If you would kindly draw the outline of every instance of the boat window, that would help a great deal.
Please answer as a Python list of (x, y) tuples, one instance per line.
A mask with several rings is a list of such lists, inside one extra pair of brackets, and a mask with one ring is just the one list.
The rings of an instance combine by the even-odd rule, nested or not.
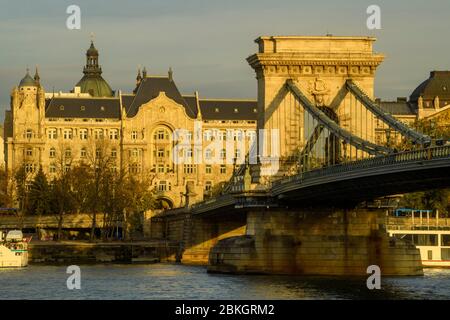
[(450, 246), (450, 235), (442, 235), (441, 243), (443, 243), (440, 245), (445, 246)]
[(398, 239), (406, 240), (418, 246), (437, 246), (438, 244), (438, 239), (437, 235), (433, 234), (395, 234), (394, 236)]
[(450, 249), (448, 248), (442, 248), (441, 251), (441, 260), (446, 261), (450, 261)]

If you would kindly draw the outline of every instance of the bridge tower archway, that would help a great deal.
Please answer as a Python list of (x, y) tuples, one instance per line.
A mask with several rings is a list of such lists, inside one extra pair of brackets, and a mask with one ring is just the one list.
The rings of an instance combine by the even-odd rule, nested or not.
[[(259, 130), (264, 129), (267, 134), (258, 140), (258, 154), (262, 155), (276, 149), (281, 160), (288, 159), (299, 150), (306, 146), (311, 135), (307, 130), (311, 120), (307, 116), (292, 93), (286, 87), (286, 81), (293, 80), (310, 101), (341, 125), (345, 126), (348, 122), (360, 125), (354, 131), (365, 131), (366, 135), (375, 136), (374, 129), (375, 118), (371, 114), (370, 119), (360, 119), (368, 114), (355, 112), (352, 108), (352, 98), (346, 90), (346, 82), (349, 78), (357, 81), (359, 87), (372, 99), (374, 94), (374, 82), (376, 69), (384, 59), (384, 55), (373, 52), (373, 45), (376, 39), (371, 37), (299, 36), (269, 36), (259, 38), (255, 40), (259, 47), (258, 53), (250, 56), (247, 60), (256, 73), (258, 88), (258, 117), (257, 126)], [(342, 148), (333, 135), (329, 135), (327, 151), (334, 145), (338, 150)], [(278, 174), (283, 175), (286, 169), (281, 166)], [(277, 133), (277, 138), (273, 139), (272, 131)], [(339, 152), (335, 153), (332, 157), (338, 157)], [(268, 134), (272, 139), (267, 139)]]

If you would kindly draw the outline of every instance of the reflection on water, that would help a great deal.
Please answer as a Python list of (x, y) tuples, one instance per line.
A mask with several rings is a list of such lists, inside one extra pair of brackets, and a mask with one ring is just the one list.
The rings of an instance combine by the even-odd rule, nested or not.
[(346, 279), (330, 277), (280, 276), (252, 276), (207, 274), (205, 268), (166, 264), (144, 265), (107, 265), (81, 266), (82, 277), (81, 290), (69, 291), (66, 286), (67, 277), (66, 268), (61, 266), (31, 266), (21, 269), (0, 269), (0, 299), (450, 299), (450, 269), (427, 269), (424, 277), (391, 277), (382, 279), (382, 290), (371, 291), (366, 288), (366, 278), (352, 278)]

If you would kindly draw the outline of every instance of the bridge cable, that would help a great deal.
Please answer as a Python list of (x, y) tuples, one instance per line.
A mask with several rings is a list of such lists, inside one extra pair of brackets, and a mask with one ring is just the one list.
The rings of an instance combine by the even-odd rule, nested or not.
[(431, 138), (428, 136), (420, 133), (408, 127), (408, 126), (397, 120), (391, 115), (383, 111), (376, 103), (371, 100), (367, 94), (363, 92), (353, 80), (349, 79), (346, 82), (346, 86), (349, 91), (368, 109), (380, 119), (389, 126), (400, 132), (402, 134), (410, 138), (415, 142), (423, 145), (431, 143)]
[(293, 80), (290, 79), (286, 81), (286, 86), (301, 103), (306, 110), (319, 122), (325, 127), (335, 134), (343, 139), (351, 145), (372, 155), (377, 155), (388, 154), (392, 152), (392, 149), (382, 146), (380, 146), (354, 135), (341, 127), (318, 108), (309, 101), (309, 100), (296, 85)]

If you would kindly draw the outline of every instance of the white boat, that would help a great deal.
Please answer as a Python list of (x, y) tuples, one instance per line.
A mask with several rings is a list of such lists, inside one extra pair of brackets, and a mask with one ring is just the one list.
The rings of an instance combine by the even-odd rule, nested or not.
[(24, 239), (22, 232), (19, 230), (12, 230), (6, 234), (0, 231), (0, 267), (6, 268), (9, 267), (24, 267), (28, 265), (28, 243), (26, 239)]
[(389, 217), (388, 228), (388, 232), (392, 237), (409, 241), (417, 247), (420, 251), (423, 267), (450, 267), (450, 219), (446, 218), (440, 218), (438, 213), (427, 210), (408, 210), (402, 209), (401, 214), (396, 213), (396, 217)]

